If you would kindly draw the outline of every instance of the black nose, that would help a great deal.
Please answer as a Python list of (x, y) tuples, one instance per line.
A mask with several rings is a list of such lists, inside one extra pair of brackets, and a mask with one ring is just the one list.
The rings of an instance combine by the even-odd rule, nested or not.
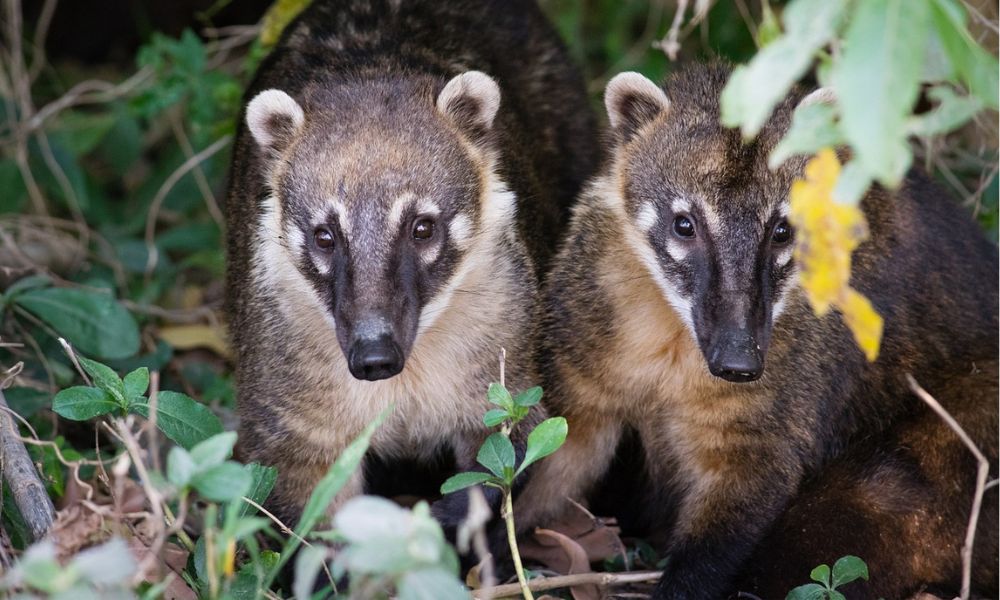
[(717, 343), (709, 354), (708, 362), (710, 371), (713, 375), (732, 382), (741, 383), (750, 382), (759, 378), (763, 372), (763, 358), (759, 347), (754, 337), (741, 332), (725, 336)]
[(404, 364), (402, 352), (399, 346), (389, 336), (383, 336), (373, 339), (362, 339), (354, 343), (350, 350), (348, 361), (349, 368), (353, 376), (358, 379), (373, 381), (389, 378), (399, 373), (403, 368)]

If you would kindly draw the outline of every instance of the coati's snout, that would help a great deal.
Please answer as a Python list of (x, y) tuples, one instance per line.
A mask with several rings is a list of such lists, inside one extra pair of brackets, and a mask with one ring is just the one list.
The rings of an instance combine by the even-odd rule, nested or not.
[(791, 226), (787, 220), (789, 187), (794, 176), (792, 170), (760, 173), (738, 131), (721, 126), (717, 109), (707, 110), (700, 101), (687, 101), (674, 108), (664, 90), (638, 73), (624, 73), (611, 80), (604, 96), (611, 125), (616, 135), (620, 192), (624, 210), (632, 225), (626, 236), (664, 295), (697, 342), (710, 374), (733, 383), (753, 382), (763, 375), (774, 321), (779, 317), (795, 284)]
[(343, 358), (352, 376), (360, 380), (377, 381), (401, 374), (419, 333), (430, 328), (459, 289), (460, 266), (475, 244), (480, 214), (497, 208), (487, 204), (498, 198), (483, 186), (492, 158), (492, 125), (500, 104), (499, 85), (483, 73), (469, 71), (444, 83), (429, 76), (390, 88), (362, 83), (333, 85), (304, 92), (304, 105), (279, 89), (262, 92), (248, 104), (246, 119), (266, 168), (270, 194), (262, 220), (263, 234), (280, 239), (284, 256), (274, 257), (300, 273), (307, 284), (295, 288), (298, 304), (323, 307), (334, 330)]

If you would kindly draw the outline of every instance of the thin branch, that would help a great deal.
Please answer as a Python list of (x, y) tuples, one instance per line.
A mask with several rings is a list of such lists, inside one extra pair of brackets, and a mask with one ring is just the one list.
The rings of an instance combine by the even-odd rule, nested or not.
[(975, 457), (978, 462), (976, 488), (963, 547), (961, 551), (962, 563), (962, 581), (960, 599), (968, 600), (971, 586), (971, 562), (977, 526), (989, 471), (989, 462), (977, 446), (961, 426), (940, 403), (921, 387), (911, 375), (907, 373), (906, 377), (912, 391), (928, 405), (959, 437), (963, 443)]
[[(633, 583), (655, 582), (662, 576), (662, 571), (642, 571), (638, 572), (612, 573), (603, 573), (595, 572), (533, 579), (526, 585), (532, 592), (572, 587), (578, 585), (596, 585), (605, 587)], [(521, 588), (519, 584), (505, 584), (491, 588), (481, 588), (473, 591), (473, 599), (480, 600), (488, 593), (490, 597), (499, 598), (517, 595)]]

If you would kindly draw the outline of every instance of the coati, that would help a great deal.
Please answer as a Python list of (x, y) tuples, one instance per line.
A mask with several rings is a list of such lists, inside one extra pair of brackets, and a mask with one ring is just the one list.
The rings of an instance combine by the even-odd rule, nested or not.
[[(285, 522), (295, 523), (313, 488), (347, 444), (388, 405), (395, 408), (373, 438), (370, 452), (381, 460), (433, 458), (444, 445), (462, 470), (474, 469), (477, 449), (488, 432), (482, 423), (488, 383), (497, 378), (499, 349), (506, 348), (508, 386), (518, 390), (538, 383), (532, 359), (538, 274), (545, 268), (569, 205), (596, 161), (597, 141), (583, 81), (551, 26), (533, 1), (317, 0), (290, 24), (252, 82), (235, 144), (227, 203), (228, 235), (227, 307), (236, 359), (240, 458), (277, 466), (279, 476), (268, 507)], [(365, 490), (362, 472), (353, 476), (334, 504)], [(436, 504), (434, 513), (448, 524), (461, 501)]]
[[(787, 199), (792, 181), (801, 176), (806, 159), (800, 157), (771, 172), (766, 158), (787, 129), (802, 92), (791, 93), (752, 143), (720, 125), (719, 97), (730, 71), (724, 64), (691, 67), (668, 78), (663, 89), (635, 72), (618, 75), (607, 86), (605, 100), (613, 139), (605, 168), (584, 190), (545, 287), (544, 368), (550, 411), (567, 416), (570, 432), (565, 447), (539, 464), (514, 510), (526, 528), (557, 516), (566, 498), (584, 498), (605, 473), (625, 430), (637, 431), (643, 449), (654, 538), (668, 554), (668, 561), (654, 599), (722, 599), (739, 585), (766, 598), (781, 598), (794, 586), (808, 582), (809, 569), (851, 553), (870, 562), (871, 580), (843, 590), (849, 596), (903, 598), (927, 585), (956, 585), (961, 541), (972, 502), (976, 463), (952, 432), (910, 392), (904, 374), (910, 373), (953, 412), (989, 459), (995, 479), (997, 454), (998, 250), (966, 215), (923, 175), (913, 171), (898, 192), (874, 187), (862, 201), (871, 236), (854, 254), (852, 286), (867, 296), (886, 323), (878, 360), (868, 363), (837, 313), (816, 318), (798, 285)], [(995, 598), (997, 577), (997, 490), (988, 491), (979, 525), (974, 585)]]

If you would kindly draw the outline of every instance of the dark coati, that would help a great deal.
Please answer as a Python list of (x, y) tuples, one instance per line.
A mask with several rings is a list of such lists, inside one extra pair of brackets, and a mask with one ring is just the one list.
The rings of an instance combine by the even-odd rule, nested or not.
[[(384, 460), (434, 457), (442, 445), (454, 451), (459, 469), (470, 469), (483, 436), (487, 384), (497, 376), (499, 348), (509, 350), (508, 383), (515, 390), (537, 383), (532, 360), (537, 273), (546, 266), (568, 206), (596, 160), (594, 125), (581, 77), (538, 7), (530, 0), (453, 1), (319, 0), (306, 9), (287, 29), (246, 93), (249, 100), (237, 138), (228, 199), (228, 309), (237, 361), (240, 457), (278, 467), (278, 482), (268, 504), (284, 521), (295, 522), (312, 489), (344, 447), (389, 404), (395, 409), (374, 437), (370, 451)], [(338, 497), (339, 502), (364, 490), (363, 474), (357, 473)]]
[[(559, 512), (566, 497), (583, 498), (603, 476), (626, 429), (637, 431), (644, 452), (655, 537), (670, 556), (655, 599), (725, 598), (739, 582), (767, 598), (781, 598), (795, 585), (807, 582), (810, 568), (852, 553), (870, 562), (871, 582), (843, 590), (850, 596), (903, 598), (926, 584), (957, 584), (960, 545), (971, 506), (975, 475), (975, 461), (947, 426), (910, 393), (904, 374), (911, 373), (968, 429), (995, 469), (997, 456), (998, 252), (972, 221), (923, 175), (913, 172), (898, 193), (875, 187), (861, 202), (871, 233), (854, 255), (852, 286), (867, 296), (886, 322), (879, 359), (869, 364), (836, 313), (816, 318), (797, 283), (792, 230), (787, 221), (789, 185), (803, 173), (804, 157), (770, 172), (766, 159), (787, 128), (801, 92), (787, 98), (755, 141), (743, 144), (739, 132), (720, 126), (718, 98), (730, 71), (723, 65), (693, 67), (670, 78), (663, 89), (636, 73), (621, 74), (609, 83), (605, 97), (614, 139), (605, 170), (585, 190), (546, 285), (545, 364), (550, 410), (569, 419), (569, 439), (560, 451), (540, 464), (516, 508), (523, 526), (545, 522)], [(975, 574), (980, 591), (995, 595), (997, 578), (997, 491), (989, 490), (980, 521)], [(763, 558), (747, 562), (755, 548)]]

